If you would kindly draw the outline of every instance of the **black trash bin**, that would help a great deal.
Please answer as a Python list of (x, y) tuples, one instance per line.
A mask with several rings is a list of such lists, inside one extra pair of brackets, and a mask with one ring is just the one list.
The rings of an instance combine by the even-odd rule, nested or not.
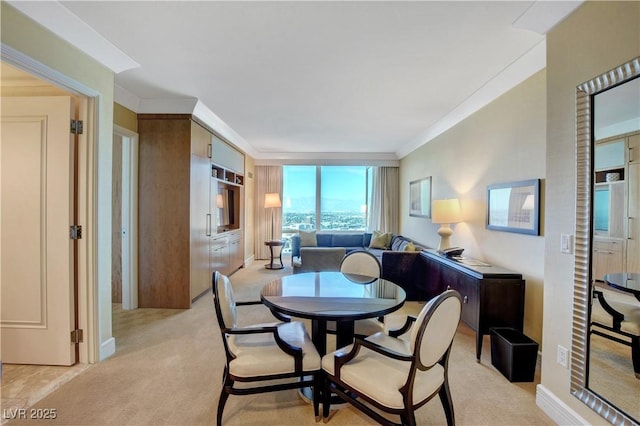
[(534, 379), (538, 348), (538, 343), (528, 337), (518, 330), (513, 328), (491, 328), (491, 359), (492, 365), (496, 368), (511, 382), (532, 382)]

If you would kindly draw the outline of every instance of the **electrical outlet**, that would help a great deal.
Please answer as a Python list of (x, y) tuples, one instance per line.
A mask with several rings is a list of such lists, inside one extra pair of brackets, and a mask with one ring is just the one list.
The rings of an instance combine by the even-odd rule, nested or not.
[(560, 345), (558, 345), (557, 350), (557, 362), (565, 368), (568, 368), (568, 349)]

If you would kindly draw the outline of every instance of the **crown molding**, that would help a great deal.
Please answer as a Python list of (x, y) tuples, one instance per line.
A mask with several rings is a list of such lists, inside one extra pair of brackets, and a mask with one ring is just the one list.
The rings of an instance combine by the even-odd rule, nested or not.
[(127, 70), (140, 67), (138, 63), (101, 35), (57, 1), (41, 1), (35, 2), (29, 1), (5, 0), (10, 5), (34, 21), (77, 48), (117, 74)]

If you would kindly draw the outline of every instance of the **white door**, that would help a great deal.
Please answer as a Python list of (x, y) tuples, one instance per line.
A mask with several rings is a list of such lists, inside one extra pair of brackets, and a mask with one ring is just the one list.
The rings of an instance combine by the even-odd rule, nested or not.
[(76, 363), (75, 344), (71, 343), (70, 333), (74, 328), (74, 265), (73, 242), (70, 238), (70, 227), (73, 223), (74, 179), (73, 138), (70, 132), (70, 120), (74, 113), (73, 99), (69, 97), (57, 96), (53, 97), (2, 98), (2, 116), (0, 146), (0, 184), (1, 188), (0, 225), (1, 353), (3, 363), (70, 365)]

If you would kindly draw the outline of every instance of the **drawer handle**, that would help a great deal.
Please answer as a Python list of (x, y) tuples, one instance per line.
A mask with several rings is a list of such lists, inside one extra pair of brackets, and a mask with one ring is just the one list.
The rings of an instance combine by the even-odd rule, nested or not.
[(466, 296), (464, 296), (463, 300), (463, 304), (467, 304), (468, 302), (468, 297)]

